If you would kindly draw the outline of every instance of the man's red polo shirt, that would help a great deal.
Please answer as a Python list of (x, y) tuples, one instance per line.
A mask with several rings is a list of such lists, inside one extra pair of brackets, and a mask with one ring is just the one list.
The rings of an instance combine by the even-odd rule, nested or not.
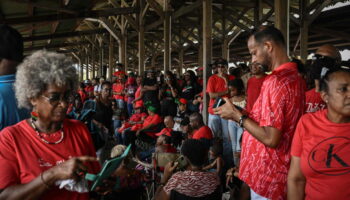
[(289, 62), (280, 66), (267, 76), (262, 86), (260, 94), (252, 109), (249, 117), (258, 123), (262, 127), (273, 127), (281, 131), (281, 139), (279, 145), (275, 149), (267, 147), (256, 139), (247, 131), (243, 132), (242, 150), (239, 175), (240, 179), (249, 185), (252, 190), (263, 197), (270, 199), (286, 199), (287, 183), (287, 176), (290, 163), (290, 151), (293, 135), (298, 121), (304, 111), (305, 93), (304, 85), (301, 76), (298, 75), (297, 64)]

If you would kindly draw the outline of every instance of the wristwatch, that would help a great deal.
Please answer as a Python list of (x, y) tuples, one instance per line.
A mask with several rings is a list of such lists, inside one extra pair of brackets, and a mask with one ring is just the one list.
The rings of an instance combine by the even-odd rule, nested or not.
[(239, 126), (243, 128), (243, 125), (244, 121), (249, 117), (246, 115), (242, 115), (239, 120)]

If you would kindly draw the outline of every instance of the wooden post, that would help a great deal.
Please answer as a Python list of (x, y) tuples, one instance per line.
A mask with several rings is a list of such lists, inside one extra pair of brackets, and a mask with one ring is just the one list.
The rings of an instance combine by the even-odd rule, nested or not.
[(114, 70), (113, 72), (114, 66), (114, 41), (115, 41), (113, 37), (110, 35), (109, 53), (109, 63), (108, 74), (108, 78), (111, 82), (112, 81), (112, 77)]
[(212, 58), (212, 0), (203, 0), (203, 53), (203, 65), (202, 65), (204, 69), (203, 74), (203, 113), (202, 113), (204, 121), (206, 124), (208, 121), (208, 104), (209, 100), (208, 95), (206, 95), (207, 80), (211, 72), (208, 68), (208, 66), (211, 62)]
[(263, 15), (263, 7), (262, 0), (255, 0), (254, 16), (254, 25), (257, 29), (257, 26), (259, 26), (261, 22)]
[(201, 67), (203, 67), (203, 44), (200, 44), (198, 48), (198, 65)]
[(96, 73), (95, 58), (95, 50), (93, 45), (91, 48), (91, 58), (92, 72), (92, 79), (96, 77)]
[(183, 74), (183, 70), (184, 56), (184, 50), (182, 47), (179, 51), (179, 70), (178, 74), (181, 76)]
[(138, 67), (139, 75), (143, 75), (145, 66), (144, 67), (145, 63), (144, 61), (145, 59), (145, 53), (144, 34), (144, 21), (143, 17), (142, 12), (144, 8), (144, 0), (138, 0), (138, 3), (140, 8), (140, 12), (138, 15), (138, 22), (139, 27), (138, 40), (138, 56), (139, 60)]
[(288, 56), (289, 54), (289, 4), (290, 0), (276, 0), (274, 1), (275, 13), (275, 27), (279, 29), (282, 33), (285, 39), (287, 51)]
[(229, 42), (226, 37), (223, 41), (222, 48), (222, 58), (223, 58), (228, 61), (229, 61), (229, 44), (228, 44)]
[(89, 65), (90, 63), (89, 58), (90, 54), (89, 56), (89, 52), (86, 48), (86, 79), (89, 79)]
[(164, 0), (164, 5), (163, 10), (165, 15), (164, 16), (164, 56), (164, 72), (170, 70), (171, 62), (171, 15), (169, 9), (170, 0)]
[(309, 0), (300, 0), (300, 23), (300, 55), (301, 61), (305, 63), (307, 59), (308, 53), (308, 24), (309, 24), (307, 20), (309, 14), (307, 10), (307, 7), (309, 3)]
[(127, 31), (125, 27), (124, 29), (126, 22), (126, 20), (124, 16), (120, 16), (122, 17), (121, 23), (122, 27), (121, 32), (121, 38), (119, 46), (119, 62), (123, 64), (124, 66), (124, 70), (126, 73), (128, 66), (128, 61), (126, 57), (126, 53), (127, 49), (126, 50), (127, 42)]
[(103, 55), (104, 57), (103, 53), (104, 51), (103, 47), (103, 43), (101, 42), (99, 50), (99, 59), (100, 57), (99, 62), (99, 66), (97, 74), (98, 74), (98, 77), (101, 77), (103, 73), (102, 70), (103, 72)]

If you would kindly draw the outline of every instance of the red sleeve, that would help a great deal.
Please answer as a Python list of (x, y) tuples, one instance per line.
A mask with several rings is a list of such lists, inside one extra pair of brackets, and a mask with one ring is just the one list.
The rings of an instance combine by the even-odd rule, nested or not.
[(4, 129), (0, 134), (0, 164), (1, 168), (0, 169), (0, 189), (4, 189), (12, 185), (19, 184), (20, 182), (20, 178), (19, 165), (17, 159), (15, 147), (16, 146), (12, 143), (14, 142), (10, 132), (10, 129)]
[(296, 128), (293, 138), (291, 149), (291, 154), (292, 156), (301, 157), (302, 150), (303, 148), (302, 143), (304, 132), (304, 127), (303, 129), (304, 124), (303, 123), (303, 118), (305, 117), (302, 117), (299, 121)]
[(281, 131), (284, 121), (284, 112), (287, 100), (285, 99), (286, 95), (283, 95), (287, 93), (285, 86), (277, 80), (277, 77), (271, 77), (264, 87), (266, 87), (262, 95), (266, 98), (262, 98), (262, 112), (261, 117), (262, 117), (259, 123), (260, 126), (264, 126), (266, 127), (268, 126), (273, 127)]
[(209, 93), (215, 92), (215, 82), (214, 75), (210, 77), (207, 84), (207, 88), (206, 92)]

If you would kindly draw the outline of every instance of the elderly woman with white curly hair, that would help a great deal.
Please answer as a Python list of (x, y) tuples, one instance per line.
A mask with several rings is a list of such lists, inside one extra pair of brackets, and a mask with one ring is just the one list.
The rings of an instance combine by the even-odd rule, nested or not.
[(90, 199), (86, 181), (83, 177), (85, 172), (96, 173), (100, 167), (96, 159), (95, 150), (88, 130), (80, 121), (65, 119), (70, 96), (76, 89), (78, 82), (77, 72), (70, 60), (65, 55), (46, 51), (39, 51), (26, 58), (22, 64), (18, 66), (15, 85), (15, 93), (19, 106), (32, 110), (31, 117), (5, 129), (0, 132), (0, 199), (55, 199), (84, 200)]

